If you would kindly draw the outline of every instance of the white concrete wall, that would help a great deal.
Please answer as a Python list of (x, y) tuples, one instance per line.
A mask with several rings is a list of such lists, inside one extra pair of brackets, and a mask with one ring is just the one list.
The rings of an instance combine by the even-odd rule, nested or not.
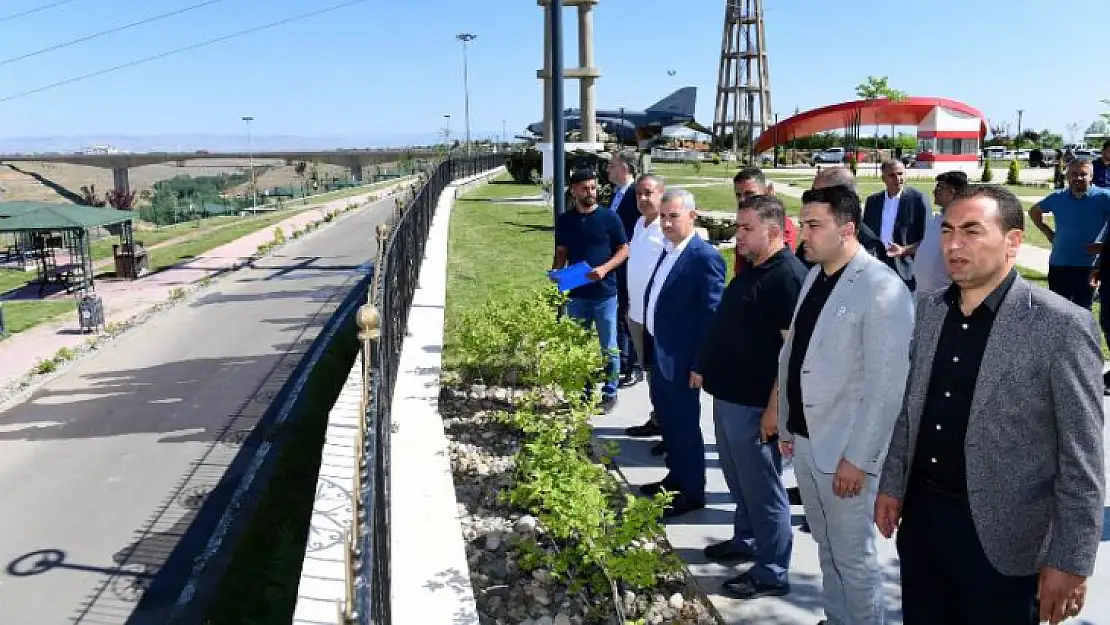
[(402, 348), (392, 406), (394, 429), (391, 440), (391, 528), (392, 622), (400, 624), (443, 625), (478, 625), (478, 616), (461, 531), (447, 441), (438, 407), (442, 358), (449, 226), (457, 188), (468, 188), (504, 171), (503, 167), (450, 185), (441, 195), (429, 236), (408, 321), (408, 332)]

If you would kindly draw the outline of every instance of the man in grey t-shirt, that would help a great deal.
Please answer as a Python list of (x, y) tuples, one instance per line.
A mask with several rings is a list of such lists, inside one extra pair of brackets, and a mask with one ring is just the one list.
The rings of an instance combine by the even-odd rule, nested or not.
[(951, 281), (943, 256), (941, 246), (941, 227), (946, 208), (956, 195), (969, 185), (966, 173), (959, 171), (949, 171), (936, 176), (936, 185), (933, 192), (934, 202), (940, 209), (939, 213), (932, 215), (926, 226), (924, 237), (917, 250), (914, 266), (914, 275), (918, 292), (936, 291), (947, 287)]

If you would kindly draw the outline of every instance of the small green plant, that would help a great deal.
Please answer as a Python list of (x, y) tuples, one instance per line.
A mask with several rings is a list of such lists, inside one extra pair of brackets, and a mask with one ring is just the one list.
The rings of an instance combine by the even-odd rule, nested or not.
[(58, 369), (58, 365), (53, 359), (40, 359), (33, 368), (34, 373), (42, 375), (54, 372)]
[(73, 360), (76, 356), (75, 352), (70, 347), (61, 347), (56, 352), (53, 358), (55, 363), (60, 364)]
[(257, 246), (256, 251), (257, 256), (263, 256), (269, 252), (271, 248), (271, 243), (264, 243)]
[(176, 301), (184, 298), (186, 295), (185, 289), (181, 287), (174, 287), (169, 293), (169, 301)]
[(213, 281), (213, 277), (209, 275), (202, 278), (197, 282), (201, 288), (205, 288), (211, 285)]
[(127, 328), (125, 324), (118, 322), (110, 322), (105, 325), (104, 330), (105, 334), (109, 336), (114, 336), (122, 333)]
[(1020, 166), (1016, 158), (1011, 160), (1008, 169), (1006, 183), (1009, 185), (1020, 185)]
[(985, 157), (983, 165), (983, 170), (981, 175), (980, 182), (984, 183), (988, 183), (992, 182), (993, 178), (993, 174), (991, 160)]
[(274, 246), (278, 246), (284, 244), (286, 241), (286, 236), (283, 228), (276, 226), (273, 232), (273, 237), (272, 241)]
[(856, 156), (851, 156), (848, 160), (849, 164), (849, 168), (854, 177), (858, 172), (858, 164)]

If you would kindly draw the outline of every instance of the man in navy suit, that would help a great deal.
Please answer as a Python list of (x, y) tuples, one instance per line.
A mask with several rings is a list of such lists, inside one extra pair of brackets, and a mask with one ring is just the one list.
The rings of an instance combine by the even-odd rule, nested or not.
[[(635, 226), (641, 215), (637, 204), (635, 187), (636, 167), (636, 156), (634, 152), (621, 151), (613, 154), (609, 162), (607, 171), (609, 179), (612, 183), (612, 193), (609, 209), (619, 217), (624, 228), (626, 241), (631, 241), (635, 230)], [(643, 374), (627, 324), (628, 301), (627, 262), (617, 267), (616, 274), (618, 297), (618, 318), (617, 340), (620, 357), (620, 386), (632, 386), (643, 379)]]
[(888, 160), (881, 164), (882, 178), (887, 190), (873, 194), (866, 199), (862, 223), (877, 234), (883, 246), (875, 256), (895, 271), (912, 292), (916, 287), (913, 268), (914, 257), (918, 246), (924, 238), (926, 226), (932, 215), (932, 210), (928, 199), (921, 192), (905, 184), (905, 167), (900, 161)]
[(646, 288), (645, 297), (645, 344), (651, 346), (649, 392), (658, 417), (667, 453), (665, 459), (669, 473), (662, 481), (641, 486), (641, 492), (650, 496), (664, 489), (678, 493), (664, 512), (666, 517), (673, 517), (704, 507), (706, 483), (704, 445), (700, 424), (700, 377), (696, 374), (700, 347), (724, 290), (725, 264), (717, 250), (695, 233), (696, 208), (693, 196), (687, 191), (666, 192), (662, 198), (660, 216), (666, 243)]

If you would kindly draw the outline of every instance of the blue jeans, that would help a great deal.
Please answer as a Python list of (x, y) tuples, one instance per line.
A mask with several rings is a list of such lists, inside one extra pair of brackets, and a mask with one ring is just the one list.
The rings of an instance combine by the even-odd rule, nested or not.
[(619, 380), (620, 356), (617, 341), (617, 298), (615, 295), (603, 300), (595, 300), (576, 298), (569, 299), (567, 303), (567, 315), (581, 322), (586, 328), (595, 327), (598, 335), (601, 348), (606, 359), (606, 379), (603, 385), (602, 393), (605, 398), (615, 397)]
[(766, 584), (787, 584), (793, 536), (790, 524), (790, 506), (782, 477), (782, 458), (777, 443), (760, 443), (760, 422), (764, 408), (739, 405), (713, 398), (713, 413), (717, 448), (725, 479), (735, 504), (733, 541), (736, 546), (754, 556), (755, 565), (748, 571), (755, 581)]

